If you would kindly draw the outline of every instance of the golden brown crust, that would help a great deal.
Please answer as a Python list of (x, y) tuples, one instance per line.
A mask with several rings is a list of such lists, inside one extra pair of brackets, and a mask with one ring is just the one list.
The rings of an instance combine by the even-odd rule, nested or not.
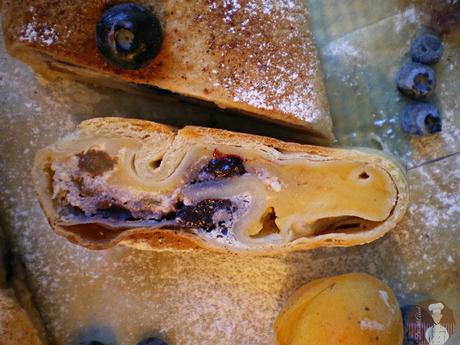
[(4, 290), (0, 290), (0, 345), (42, 345), (38, 333), (33, 326), (27, 315), (16, 302), (12, 291)]
[[(263, 255), (291, 251), (311, 249), (318, 247), (351, 246), (370, 242), (382, 236), (397, 224), (404, 214), (408, 203), (408, 194), (407, 185), (404, 174), (396, 164), (379, 154), (372, 154), (353, 149), (337, 149), (283, 142), (275, 139), (214, 129), (195, 127), (187, 127), (176, 132), (173, 128), (145, 121), (119, 118), (97, 118), (80, 123), (79, 132), (73, 135), (79, 136), (83, 134), (87, 136), (114, 133), (118, 133), (127, 136), (138, 136), (143, 139), (155, 134), (157, 130), (171, 139), (177, 136), (208, 145), (224, 143), (243, 147), (249, 150), (253, 149), (263, 150), (269, 154), (288, 152), (293, 155), (313, 160), (325, 160), (346, 159), (374, 164), (385, 170), (392, 179), (397, 190), (397, 201), (392, 213), (386, 221), (372, 230), (364, 232), (345, 234), (328, 234), (317, 237), (300, 238), (287, 244), (264, 248), (245, 249), (220, 247), (211, 244), (196, 235), (184, 230), (162, 229), (131, 229), (115, 232), (109, 230), (109, 236), (103, 235), (84, 240), (78, 233), (83, 228), (73, 231), (69, 228), (66, 229), (59, 225), (56, 213), (53, 206), (51, 196), (52, 192), (50, 184), (51, 176), (47, 173), (50, 163), (52, 151), (45, 149), (38, 152), (35, 158), (32, 174), (38, 198), (52, 227), (56, 232), (74, 242), (92, 249), (104, 249), (120, 243), (143, 249), (178, 249), (182, 250), (189, 249), (204, 248), (216, 251), (224, 251)], [(87, 230), (93, 234), (97, 233), (86, 226)]]
[(6, 251), (8, 246), (0, 228), (0, 345), (41, 345), (45, 344), (45, 331), (37, 312), (32, 303), (30, 293), (25, 285), (25, 279), (22, 265), (16, 257), (12, 257), (8, 262), (8, 282), (6, 278), (7, 267), (4, 268)]
[[(356, 272), (314, 280), (300, 287), (288, 300), (275, 321), (273, 328), (275, 334), (274, 345), (286, 345), (292, 343), (310, 345), (323, 344), (328, 341), (332, 344), (366, 344), (375, 343), (389, 345), (400, 345), (403, 341), (403, 323), (397, 300), (392, 290), (383, 282), (365, 273)], [(334, 331), (328, 335), (324, 332), (334, 324)]]
[(5, 0), (3, 6), (3, 26), (6, 45), (10, 53), (30, 64), (40, 73), (56, 68), (64, 72), (70, 67), (81, 66), (69, 73), (93, 75), (141, 84), (146, 84), (214, 103), (223, 108), (233, 108), (269, 120), (303, 128), (330, 141), (333, 137), (324, 85), (310, 27), (308, 12), (303, 1), (297, 0), (287, 2), (265, 1), (244, 1), (223, 3), (203, 0), (188, 2), (170, 0), (154, 1), (145, 0), (139, 2), (159, 14), (164, 27), (164, 41), (160, 54), (146, 66), (138, 70), (122, 70), (107, 63), (98, 52), (95, 43), (95, 25), (101, 14), (113, 1), (99, 0), (91, 1), (75, 0), (50, 1), (44, 0)]

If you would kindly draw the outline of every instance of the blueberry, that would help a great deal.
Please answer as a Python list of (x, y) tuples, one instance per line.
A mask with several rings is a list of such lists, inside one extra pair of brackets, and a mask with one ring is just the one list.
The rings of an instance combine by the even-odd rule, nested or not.
[(443, 53), (443, 45), (439, 37), (435, 35), (431, 34), (419, 34), (413, 41), (410, 48), (410, 53), (413, 61), (427, 64), (431, 64), (435, 63), (439, 61)]
[(161, 26), (158, 18), (153, 15), (143, 6), (131, 3), (122, 3), (109, 8), (101, 16), (96, 26), (96, 44), (99, 50), (108, 62), (125, 69), (139, 69), (153, 58), (159, 53), (163, 39)]
[(213, 157), (203, 169), (199, 172), (198, 177), (198, 181), (203, 181), (213, 179), (222, 179), (245, 174), (246, 170), (242, 158), (236, 155), (226, 154), (221, 153), (216, 149), (213, 154)]
[(168, 344), (164, 341), (158, 338), (154, 337), (150, 337), (145, 339), (144, 339), (137, 343), (137, 345), (166, 345)]
[(436, 106), (428, 103), (417, 103), (407, 107), (403, 113), (401, 120), (402, 127), (404, 131), (411, 134), (420, 135), (427, 135), (436, 133), (441, 131), (442, 127), (442, 123), (439, 111)]
[(225, 211), (225, 213), (229, 213), (235, 210), (232, 201), (225, 199), (206, 199), (199, 202), (195, 205), (188, 206), (184, 206), (177, 211), (177, 220), (179, 225), (189, 228), (197, 228), (204, 229), (209, 232), (215, 229), (216, 226), (214, 216), (219, 211)]
[(397, 86), (398, 90), (407, 96), (416, 99), (422, 99), (429, 95), (434, 90), (436, 83), (435, 73), (431, 67), (423, 64), (411, 62), (403, 65), (398, 72), (397, 77)]

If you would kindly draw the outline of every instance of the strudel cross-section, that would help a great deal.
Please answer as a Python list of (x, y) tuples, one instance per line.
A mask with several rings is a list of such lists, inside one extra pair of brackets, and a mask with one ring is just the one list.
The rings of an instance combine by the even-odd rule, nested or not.
[(264, 253), (307, 249), (323, 246), (348, 246), (367, 243), (382, 236), (397, 224), (407, 208), (408, 198), (407, 184), (403, 173), (396, 163), (374, 151), (328, 148), (288, 143), (264, 137), (199, 127), (186, 127), (180, 130), (153, 122), (116, 118), (100, 118), (82, 122), (77, 131), (37, 153), (33, 169), (33, 177), (40, 202), (54, 230), (74, 242), (90, 248), (103, 249), (121, 242), (142, 249), (176, 248), (181, 249), (203, 247), (222, 251)]

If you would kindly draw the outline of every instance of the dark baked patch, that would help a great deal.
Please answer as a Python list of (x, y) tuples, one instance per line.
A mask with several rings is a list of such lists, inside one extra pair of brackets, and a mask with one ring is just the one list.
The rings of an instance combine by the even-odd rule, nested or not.
[(112, 158), (109, 154), (103, 151), (91, 149), (85, 152), (77, 154), (79, 159), (78, 166), (81, 171), (91, 174), (93, 176), (98, 176), (104, 173), (113, 169), (116, 162), (116, 158)]
[(219, 223), (224, 222), (229, 214), (233, 212), (235, 208), (230, 200), (222, 199), (205, 199), (192, 206), (184, 206), (177, 211), (177, 221), (180, 226), (191, 228), (199, 228), (204, 229), (207, 231), (213, 231)]
[(240, 156), (229, 154), (224, 154), (217, 150), (214, 150), (213, 157), (207, 164), (204, 168), (202, 168), (198, 174), (196, 182), (199, 182), (216, 179), (220, 179), (243, 175), (246, 171), (243, 160)]

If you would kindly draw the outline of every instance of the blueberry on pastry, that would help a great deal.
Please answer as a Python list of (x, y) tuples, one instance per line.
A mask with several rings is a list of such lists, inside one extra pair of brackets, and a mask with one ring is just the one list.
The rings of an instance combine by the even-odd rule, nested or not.
[(129, 69), (139, 69), (157, 55), (161, 47), (162, 39), (162, 31), (160, 21), (144, 7), (133, 3), (122, 3), (109, 8), (103, 13), (96, 26), (96, 45), (103, 56), (110, 62), (119, 67)]
[(10, 54), (29, 64), (35, 71), (48, 78), (63, 76), (124, 89), (134, 86), (139, 93), (139, 85), (150, 86), (142, 90), (150, 92), (155, 88), (171, 91), (175, 94), (212, 103), (220, 107), (304, 130), (314, 139), (325, 142), (333, 140), (332, 125), (318, 57), (311, 30), (308, 11), (303, 0), (281, 1), (274, 0), (228, 1), (194, 1), (148, 0), (137, 3), (126, 3), (111, 6), (105, 1), (64, 0), (54, 2), (51, 7), (48, 0), (4, 0), (2, 21), (6, 46)]
[(103, 249), (121, 242), (142, 249), (176, 248), (183, 249), (205, 247), (213, 250), (252, 253), (264, 253), (306, 249), (324, 246), (348, 246), (370, 242), (382, 236), (401, 219), (407, 206), (408, 196), (404, 174), (394, 162), (373, 151), (367, 152), (354, 149), (335, 149), (287, 143), (269, 138), (214, 129), (187, 127), (179, 130), (152, 122), (117, 118), (100, 118), (82, 122), (77, 131), (37, 153), (33, 169), (33, 178), (40, 202), (54, 230), (74, 242), (90, 248)]

